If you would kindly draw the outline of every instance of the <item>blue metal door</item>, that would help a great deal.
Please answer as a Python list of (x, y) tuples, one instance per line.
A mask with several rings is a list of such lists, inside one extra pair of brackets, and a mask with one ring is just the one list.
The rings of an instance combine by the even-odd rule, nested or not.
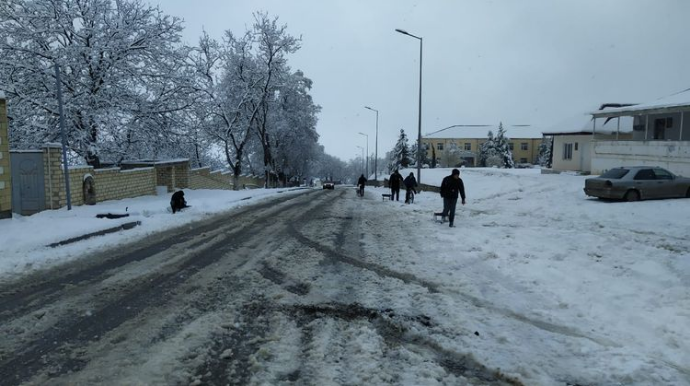
[(42, 152), (11, 152), (10, 158), (12, 173), (12, 211), (21, 215), (30, 215), (41, 211), (45, 209), (45, 190)]

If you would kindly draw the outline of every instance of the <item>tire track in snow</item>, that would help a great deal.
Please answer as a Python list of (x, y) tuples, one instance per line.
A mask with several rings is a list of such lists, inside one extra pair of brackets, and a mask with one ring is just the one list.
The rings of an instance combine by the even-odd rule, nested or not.
[[(100, 308), (90, 313), (89, 318), (79, 317), (63, 318), (37, 339), (26, 343), (0, 364), (0, 384), (10, 384), (19, 383), (47, 369), (50, 378), (81, 370), (88, 364), (89, 360), (80, 358), (78, 352), (107, 333), (114, 330), (124, 323), (137, 317), (143, 313), (167, 307), (169, 302), (176, 296), (175, 290), (197, 273), (221, 259), (252, 236), (256, 228), (266, 228), (274, 223), (270, 213), (281, 210), (276, 205), (276, 200), (251, 207), (255, 210), (269, 209), (268, 213), (257, 216), (237, 229), (231, 230), (231, 226), (218, 225), (220, 221), (227, 221), (227, 216), (204, 221), (204, 226), (176, 238), (176, 240), (193, 240), (199, 246), (198, 236), (212, 229), (217, 231), (205, 238), (211, 240), (177, 264), (177, 269), (164, 272), (154, 272), (149, 279), (120, 291)], [(85, 273), (99, 272), (105, 275), (114, 263), (117, 267), (151, 257), (150, 252), (156, 251), (174, 241), (166, 239), (151, 246), (136, 250), (134, 256), (125, 254), (119, 259), (91, 267), (81, 272), (72, 272), (68, 275), (44, 282), (43, 287), (26, 286), (27, 291), (14, 293), (11, 299), (28, 299), (44, 292), (46, 288), (60, 288), (67, 283), (88, 287), (94, 280)], [(48, 303), (62, 296), (73, 296), (70, 292), (56, 291), (55, 296), (45, 299), (43, 303)], [(21, 305), (16, 313), (9, 313), (8, 318), (27, 311)], [(253, 209), (249, 208), (235, 215), (242, 217)], [(298, 196), (293, 196), (279, 200), (278, 204), (291, 200)], [(225, 238), (216, 238), (217, 233), (224, 234)], [(7, 300), (6, 305), (12, 302)]]
[(330, 303), (326, 304), (294, 305), (282, 307), (282, 311), (299, 320), (299, 324), (304, 325), (316, 319), (329, 318), (339, 320), (348, 323), (358, 320), (365, 320), (371, 324), (391, 347), (402, 345), (415, 352), (421, 352), (426, 358), (431, 357), (435, 363), (444, 368), (447, 372), (460, 377), (471, 382), (478, 382), (482, 384), (501, 385), (523, 385), (519, 380), (507, 376), (496, 370), (491, 370), (477, 361), (470, 355), (460, 354), (446, 349), (428, 337), (411, 331), (406, 324), (414, 323), (423, 328), (431, 327), (432, 321), (424, 315), (410, 316), (396, 314), (393, 310), (377, 310), (364, 307), (359, 304), (344, 304)]

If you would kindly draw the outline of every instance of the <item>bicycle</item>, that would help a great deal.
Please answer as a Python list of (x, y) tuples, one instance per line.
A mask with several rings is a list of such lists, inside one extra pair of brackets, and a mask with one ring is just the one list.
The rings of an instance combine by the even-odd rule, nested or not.
[(413, 189), (408, 189), (406, 190), (406, 194), (405, 203), (408, 204), (413, 204), (414, 202), (415, 190)]
[(364, 195), (364, 185), (358, 185), (357, 191), (357, 195), (360, 197), (363, 197)]

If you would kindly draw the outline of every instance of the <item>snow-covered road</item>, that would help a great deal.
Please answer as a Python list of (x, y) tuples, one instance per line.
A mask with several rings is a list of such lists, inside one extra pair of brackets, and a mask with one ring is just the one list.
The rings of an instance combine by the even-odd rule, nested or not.
[[(368, 188), (364, 198), (357, 197), (353, 188), (339, 186), (333, 191), (313, 190), (281, 196), (149, 237), (107, 253), (71, 262), (50, 271), (30, 273), (19, 282), (0, 287), (0, 336), (9, 337), (0, 343), (0, 384), (257, 384), (396, 384), (407, 385), (508, 384), (541, 385), (690, 385), (690, 313), (690, 243), (686, 238), (690, 199), (619, 203), (587, 199), (582, 192), (584, 176), (542, 175), (530, 171), (462, 170), (469, 204), (459, 208), (456, 229), (432, 221), (432, 213), (441, 209), (438, 193), (421, 192), (413, 205), (381, 200), (382, 188)], [(444, 171), (423, 170), (428, 180), (439, 180)]]
[(0, 362), (0, 384), (34, 383), (39, 384), (272, 384), (294, 382), (312, 384), (345, 383), (350, 384), (399, 382), (413, 384), (433, 382), (456, 384), (462, 380), (475, 380), (491, 384), (520, 384), (477, 362), (473, 357), (444, 348), (430, 335), (432, 328), (451, 328), (440, 334), (450, 339), (461, 330), (441, 325), (409, 303), (409, 296), (436, 297), (440, 289), (408, 272), (396, 272), (385, 265), (368, 261), (363, 256), (361, 238), (366, 229), (386, 226), (381, 220), (368, 221), (364, 205), (374, 203), (356, 199), (350, 191), (336, 190), (290, 196), (244, 209), (240, 213), (162, 234), (88, 261), (81, 260), (48, 272), (33, 275), (9, 289), (4, 287), (0, 306), (3, 340)]

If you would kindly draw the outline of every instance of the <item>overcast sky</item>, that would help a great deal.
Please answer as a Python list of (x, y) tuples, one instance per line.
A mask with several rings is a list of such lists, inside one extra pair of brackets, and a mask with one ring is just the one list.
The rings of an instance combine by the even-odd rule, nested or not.
[(397, 27), (423, 38), (422, 134), (458, 124), (529, 124), (549, 129), (559, 122), (587, 112), (606, 102), (634, 103), (644, 102), (690, 88), (690, 0), (418, 0), (362, 1), (310, 0), (291, 1), (283, 0), (149, 0), (167, 13), (185, 19), (185, 38), (189, 44), (196, 44), (203, 28), (215, 39), (220, 39), (226, 29), (239, 34), (252, 24), (254, 11), (265, 11), (287, 25), (289, 34), (302, 37), (302, 48), (288, 59), (292, 68), (301, 70), (314, 82), (312, 92), (315, 102), (322, 106), (317, 129), (327, 153), (345, 160), (355, 158), (366, 145), (366, 138), (357, 132), (369, 134), (369, 153), (375, 153), (375, 113), (363, 108), (367, 105), (379, 110), (379, 158), (392, 148), (402, 127), (413, 140), (417, 138), (419, 63), (419, 40), (394, 32)]

